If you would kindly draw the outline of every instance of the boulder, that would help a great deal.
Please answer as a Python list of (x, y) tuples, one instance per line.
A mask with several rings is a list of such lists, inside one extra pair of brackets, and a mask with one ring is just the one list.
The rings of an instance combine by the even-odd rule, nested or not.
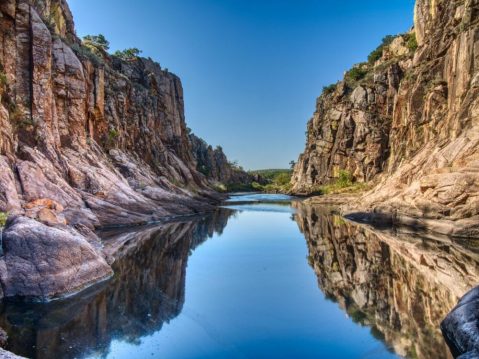
[(461, 298), (458, 303), (445, 318), (441, 324), (441, 329), (445, 339), (449, 346), (454, 356), (462, 359), (475, 358), (479, 358), (479, 287), (475, 287)]
[(94, 247), (86, 238), (73, 228), (63, 225), (52, 227), (26, 217), (18, 216), (10, 219), (3, 234), (3, 244), (4, 254), (0, 259), (0, 280), (4, 297), (19, 297), (35, 299), (43, 301), (56, 298), (79, 291), (102, 280), (109, 278), (113, 273), (99, 249)]

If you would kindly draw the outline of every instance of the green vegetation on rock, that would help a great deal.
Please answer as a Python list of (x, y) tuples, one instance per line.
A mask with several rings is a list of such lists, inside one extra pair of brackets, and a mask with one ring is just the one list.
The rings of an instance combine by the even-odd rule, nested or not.
[(415, 52), (418, 47), (418, 45), (416, 35), (414, 31), (413, 33), (409, 33), (404, 35), (404, 39), (406, 43), (407, 48), (412, 52)]
[(6, 224), (8, 217), (8, 213), (6, 212), (0, 212), (0, 230), (2, 230), (6, 225)]
[(312, 190), (312, 194), (317, 195), (335, 194), (344, 193), (353, 193), (362, 191), (368, 188), (368, 186), (366, 183), (354, 182), (352, 176), (349, 172), (344, 170), (340, 170), (337, 179), (333, 183), (325, 185), (321, 185), (316, 187)]
[(268, 169), (266, 170), (250, 171), (250, 174), (260, 177), (269, 183), (265, 184), (261, 184), (257, 182), (253, 182), (252, 185), (253, 189), (257, 191), (273, 193), (289, 193), (292, 187), (291, 183), (292, 169)]
[(138, 58), (142, 51), (137, 48), (130, 48), (120, 51), (116, 51), (113, 55), (120, 58), (124, 60), (133, 60), (137, 58)]
[(106, 40), (105, 36), (101, 34), (97, 35), (86, 35), (83, 39), (82, 41), (85, 46), (89, 48), (96, 49), (100, 49), (106, 52), (109, 50), (110, 45), (108, 40)]
[(372, 65), (382, 57), (383, 51), (386, 47), (390, 45), (395, 38), (395, 36), (391, 35), (387, 35), (382, 39), (382, 43), (372, 52), (369, 54), (368, 59), (368, 63)]

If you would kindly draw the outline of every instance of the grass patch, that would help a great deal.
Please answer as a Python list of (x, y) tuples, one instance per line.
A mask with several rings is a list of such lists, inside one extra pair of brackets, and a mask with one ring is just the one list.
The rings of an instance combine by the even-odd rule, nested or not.
[(411, 33), (409, 33), (404, 35), (404, 39), (406, 43), (406, 47), (412, 52), (415, 52), (418, 47), (418, 44), (415, 32)]
[(6, 224), (8, 217), (8, 212), (0, 212), (0, 230), (4, 228), (6, 225)]
[(317, 195), (339, 194), (344, 193), (355, 193), (360, 192), (365, 190), (369, 187), (366, 183), (354, 182), (352, 176), (349, 172), (344, 170), (340, 170), (338, 178), (333, 183), (325, 185), (318, 186), (312, 190), (311, 194)]
[(325, 95), (329, 95), (334, 93), (337, 87), (337, 84), (331, 84), (327, 86), (324, 86), (323, 89), (323, 94)]

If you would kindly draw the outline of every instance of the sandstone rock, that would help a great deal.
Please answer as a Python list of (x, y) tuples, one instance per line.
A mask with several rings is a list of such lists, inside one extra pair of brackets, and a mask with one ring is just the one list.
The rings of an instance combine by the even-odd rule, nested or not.
[(6, 297), (23, 297), (47, 300), (78, 291), (112, 275), (112, 271), (102, 256), (101, 252), (96, 249), (81, 235), (77, 231), (66, 226), (50, 227), (25, 217), (17, 217), (10, 220), (3, 234), (3, 255), (0, 259), (0, 281)]
[[(71, 274), (61, 272), (61, 265), (68, 266), (68, 257), (42, 262), (42, 273), (37, 275), (36, 282), (45, 276), (45, 287), (34, 288), (38, 283), (18, 285), (36, 263), (32, 253), (20, 264), (25, 272), (8, 270), (8, 283), (15, 284), (0, 292), (0, 296), (58, 296), (79, 289), (104, 276), (108, 269), (100, 258), (101, 240), (92, 232), (99, 227), (149, 223), (166, 217), (212, 210), (221, 197), (211, 189), (207, 179), (197, 171), (184, 114), (183, 91), (180, 79), (150, 59), (138, 58), (127, 62), (103, 52), (95, 55), (83, 46), (75, 34), (73, 17), (65, 0), (2, 0), (0, 4), (0, 67), (8, 82), (0, 90), (0, 211), (31, 218), (32, 233), (24, 229), (11, 241), (20, 241), (20, 235), (33, 236), (40, 247), (31, 247), (47, 258), (47, 252), (56, 248), (48, 239), (62, 237), (62, 246), (70, 243), (75, 265), (82, 276), (65, 285), (66, 278)], [(11, 247), (0, 260), (0, 266), (6, 270), (17, 267), (10, 260), (15, 253)], [(60, 282), (57, 288), (52, 282), (57, 274)], [(12, 235), (16, 230), (8, 227), (5, 233)], [(39, 240), (40, 233), (46, 234), (45, 243)]]
[(242, 170), (233, 167), (228, 160), (221, 147), (219, 146), (214, 149), (203, 140), (193, 134), (190, 134), (190, 139), (192, 146), (193, 155), (195, 159), (197, 170), (203, 174), (209, 179), (215, 181), (228, 185), (229, 184), (241, 184), (246, 185), (250, 184), (254, 181), (261, 182), (262, 180), (253, 176)]
[(414, 33), (420, 46), (414, 53), (403, 53), (403, 38), (398, 36), (383, 53), (382, 59), (368, 69), (370, 74), (357, 83), (351, 83), (350, 79), (341, 82), (342, 91), (322, 95), (318, 100), (316, 112), (308, 125), (308, 134), (305, 152), (300, 156), (292, 178), (294, 192), (304, 194), (314, 192), (318, 186), (336, 181), (340, 169), (349, 172), (357, 182), (370, 182), (373, 188), (356, 201), (343, 206), (343, 213), (354, 213), (389, 216), (393, 221), (419, 225), (449, 235), (479, 237), (477, 204), (479, 199), (479, 174), (477, 162), (479, 155), (479, 89), (475, 85), (479, 48), (476, 36), (479, 28), (477, 21), (478, 1), (457, 2), (451, 1), (416, 0)]

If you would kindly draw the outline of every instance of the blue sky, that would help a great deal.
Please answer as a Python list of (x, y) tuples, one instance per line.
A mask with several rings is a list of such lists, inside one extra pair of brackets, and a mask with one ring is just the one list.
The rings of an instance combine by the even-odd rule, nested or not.
[(306, 124), (315, 109), (315, 102), (323, 87), (340, 79), (343, 73), (354, 64), (365, 60), (367, 56), (380, 42), (385, 35), (405, 32), (412, 26), (414, 0), (165, 0), (69, 0), (79, 36), (103, 33), (111, 43), (111, 51), (132, 47), (141, 48), (143, 56), (149, 56), (182, 78), (185, 95), (185, 107), (188, 126), (198, 135), (214, 146), (221, 145), (231, 160), (236, 160), (247, 169), (274, 168), (286, 168), (291, 160), (295, 160), (304, 149)]

